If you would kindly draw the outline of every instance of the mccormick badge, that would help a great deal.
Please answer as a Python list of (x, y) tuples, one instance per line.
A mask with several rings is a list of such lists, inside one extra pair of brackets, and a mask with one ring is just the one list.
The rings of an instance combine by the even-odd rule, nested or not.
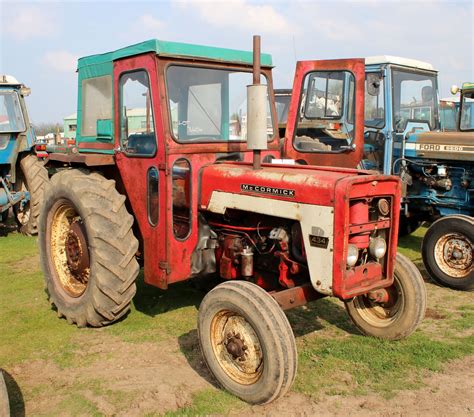
[(286, 197), (291, 198), (295, 198), (295, 190), (279, 188), (266, 186), (262, 186), (249, 184), (241, 184), (241, 192), (249, 192), (262, 194), (269, 195)]

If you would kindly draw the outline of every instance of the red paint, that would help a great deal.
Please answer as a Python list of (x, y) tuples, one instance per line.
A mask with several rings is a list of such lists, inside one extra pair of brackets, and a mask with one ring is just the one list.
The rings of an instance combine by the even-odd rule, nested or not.
[[(360, 201), (351, 202), (349, 208), (349, 216), (351, 225), (355, 225), (367, 223), (369, 220), (369, 211), (368, 202), (365, 200), (358, 200)], [(369, 232), (364, 230), (359, 230), (349, 238), (349, 243), (356, 245), (359, 249), (363, 249), (369, 247)]]
[[(347, 167), (356, 168), (361, 159), (363, 154), (364, 136), (364, 99), (365, 77), (365, 59), (342, 59), (340, 60), (302, 61), (297, 62), (292, 92), (292, 97), (289, 110), (284, 141), (283, 152), (283, 157), (303, 161), (309, 165), (319, 165), (339, 167)], [(353, 143), (357, 146), (355, 151), (339, 153), (325, 153), (303, 152), (297, 150), (293, 145), (293, 140), (300, 109), (300, 99), (305, 77), (309, 72), (318, 71), (335, 71), (337, 70), (346, 70), (352, 72), (355, 78), (355, 95), (356, 99), (355, 114), (355, 121), (354, 125), (355, 129)]]
[(325, 297), (324, 295), (316, 292), (309, 282), (300, 286), (276, 292), (272, 292), (270, 293), (284, 311), (285, 310), (293, 308), (304, 305), (311, 301)]

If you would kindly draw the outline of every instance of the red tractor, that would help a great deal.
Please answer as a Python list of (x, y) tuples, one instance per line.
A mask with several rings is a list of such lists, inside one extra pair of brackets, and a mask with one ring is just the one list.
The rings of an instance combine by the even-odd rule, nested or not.
[(208, 292), (199, 308), (198, 333), (204, 359), (217, 380), (232, 393), (253, 404), (269, 403), (287, 392), (296, 376), (297, 356), (294, 334), (283, 311), (321, 297), (334, 296), (343, 301), (353, 322), (364, 334), (395, 340), (411, 334), (423, 318), (426, 302), (424, 283), (414, 265), (396, 252), (400, 198), (400, 179), (337, 166), (350, 165), (361, 156), (357, 146), (363, 135), (364, 60), (347, 61), (353, 68), (351, 81), (347, 73), (346, 99), (335, 97), (329, 81), (324, 91), (316, 77), (323, 69), (315, 62), (304, 62), (305, 79), (309, 77), (316, 110), (321, 106), (321, 94), (326, 94), (325, 112), (352, 106), (352, 130), (335, 135), (336, 126), (325, 120), (319, 127), (337, 142), (338, 152), (321, 155), (318, 166), (276, 164), (282, 157), (277, 128), (270, 55), (248, 52), (152, 40), (111, 52), (82, 58), (78, 62), (79, 87), (77, 145), (48, 153), (46, 165), (52, 175), (41, 214), (39, 237), (42, 264), (48, 293), (59, 314), (78, 326), (104, 326), (126, 315), (136, 290), (135, 281), (142, 265), (145, 283), (164, 289), (171, 284), (201, 276), (217, 276), (226, 281)]

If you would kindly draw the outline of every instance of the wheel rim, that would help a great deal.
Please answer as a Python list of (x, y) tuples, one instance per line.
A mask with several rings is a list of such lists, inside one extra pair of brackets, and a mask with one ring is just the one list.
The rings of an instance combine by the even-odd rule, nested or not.
[(378, 302), (370, 299), (368, 295), (362, 295), (354, 298), (353, 303), (361, 317), (370, 325), (381, 328), (390, 326), (397, 320), (402, 313), (405, 306), (405, 295), (399, 280), (395, 274), (393, 285), (386, 289), (388, 301), (384, 302)]
[(66, 293), (73, 297), (78, 297), (82, 295), (86, 289), (89, 281), (90, 271), (90, 262), (86, 231), (82, 219), (70, 202), (66, 200), (61, 200), (53, 206), (52, 214), (49, 226), (50, 230), (50, 250), (51, 260), (59, 282)]
[(434, 247), (434, 255), (436, 263), (442, 272), (453, 278), (457, 278), (462, 279), (469, 275), (473, 269), (473, 257), (472, 253), (473, 249), (473, 244), (467, 236), (457, 233), (448, 233), (437, 240)]
[(242, 316), (237, 313), (226, 310), (221, 310), (213, 319), (211, 325), (211, 342), (214, 353), (221, 368), (231, 379), (240, 384), (247, 385), (255, 383), (260, 377), (263, 371), (263, 351), (258, 337), (255, 331), (248, 321)]

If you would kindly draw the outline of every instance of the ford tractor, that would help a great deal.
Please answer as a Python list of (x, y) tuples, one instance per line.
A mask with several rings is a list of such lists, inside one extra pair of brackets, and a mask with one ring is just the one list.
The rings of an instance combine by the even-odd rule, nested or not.
[(0, 223), (6, 224), (10, 211), (12, 207), (15, 219), (24, 234), (35, 234), (37, 230), (37, 223), (45, 184), (48, 180), (48, 173), (34, 153), (35, 137), (34, 132), (30, 124), (24, 98), (30, 94), (30, 89), (17, 81), (14, 77), (7, 75), (0, 75)]
[(422, 253), (425, 266), (431, 277), (437, 282), (455, 289), (474, 290), (474, 264), (473, 260), (474, 226), (474, 139), (472, 108), (469, 103), (472, 99), (472, 91), (465, 94), (459, 132), (440, 132), (437, 73), (430, 64), (409, 59), (385, 56), (366, 58), (365, 131), (365, 141), (363, 167), (367, 169), (375, 169), (386, 174), (397, 174), (402, 181), (401, 233), (409, 233), (425, 221), (431, 223), (422, 244)]
[[(175, 283), (198, 277), (218, 277), (225, 282), (214, 287), (203, 299), (198, 313), (198, 336), (203, 356), (212, 374), (225, 389), (253, 405), (267, 403), (285, 394), (293, 383), (298, 365), (294, 334), (283, 311), (329, 295), (342, 300), (351, 319), (363, 334), (393, 340), (409, 336), (422, 320), (426, 305), (426, 292), (420, 273), (408, 259), (396, 253), (401, 186), (400, 178), (348, 168), (335, 168), (343, 158), (355, 158), (351, 139), (363, 141), (364, 61), (353, 60), (354, 73), (342, 73), (337, 80), (346, 77), (353, 130), (332, 135), (337, 142), (335, 152), (321, 155), (322, 166), (282, 165), (272, 81), (272, 56), (260, 52), (259, 38), (255, 38), (253, 52), (151, 40), (111, 52), (81, 58), (78, 62), (78, 121), (76, 145), (47, 152), (46, 165), (52, 174), (40, 216), (39, 240), (42, 266), (49, 298), (59, 314), (78, 327), (108, 325), (127, 315), (135, 291), (138, 272), (143, 267), (145, 283), (164, 289)], [(320, 95), (320, 80), (330, 82), (323, 94), (335, 95), (327, 69), (306, 61), (302, 77), (309, 81), (311, 98)], [(320, 125), (316, 115), (309, 111), (305, 131)]]

